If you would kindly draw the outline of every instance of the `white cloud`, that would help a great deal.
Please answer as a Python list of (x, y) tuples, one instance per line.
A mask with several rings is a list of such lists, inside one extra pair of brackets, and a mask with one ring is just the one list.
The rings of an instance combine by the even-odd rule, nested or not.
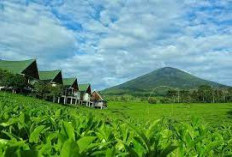
[[(46, 62), (48, 68), (62, 68), (66, 76), (77, 76), (81, 82), (91, 82), (95, 87), (100, 89), (121, 83), (125, 81), (164, 66), (173, 66), (187, 71), (202, 77), (208, 79), (231, 85), (232, 72), (230, 72), (232, 55), (231, 25), (232, 18), (229, 13), (231, 1), (223, 1), (214, 2), (207, 0), (201, 2), (194, 0), (130, 0), (126, 1), (122, 0), (96, 0), (78, 1), (68, 0), (61, 3), (48, 5), (31, 3), (27, 5), (12, 3), (5, 3), (5, 9), (0, 14), (0, 18), (4, 18), (0, 23), (0, 35), (5, 38), (0, 38), (0, 52), (7, 52), (6, 54), (1, 53), (1, 57), (11, 59), (36, 57), (45, 64), (45, 60), (53, 59), (53, 62)], [(80, 28), (72, 28), (80, 24)]]
[(56, 20), (46, 7), (44, 7), (34, 4), (28, 6), (24, 6), (16, 4), (10, 3), (4, 3), (4, 10), (0, 14), (1, 19), (0, 24), (0, 32), (1, 36), (0, 41), (0, 47), (5, 49), (2, 50), (4, 51), (0, 51), (0, 57), (4, 59), (34, 58), (38, 58), (46, 61), (50, 60), (51, 61), (61, 57), (69, 57), (73, 55), (75, 50), (76, 45), (76, 41), (74, 36), (72, 32), (64, 27), (60, 26), (59, 22)]

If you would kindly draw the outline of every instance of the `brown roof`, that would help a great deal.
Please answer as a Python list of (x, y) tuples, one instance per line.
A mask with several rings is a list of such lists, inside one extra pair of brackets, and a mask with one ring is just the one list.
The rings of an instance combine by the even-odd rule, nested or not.
[(100, 94), (96, 91), (95, 90), (92, 94), (92, 100), (96, 101), (103, 100), (104, 100)]

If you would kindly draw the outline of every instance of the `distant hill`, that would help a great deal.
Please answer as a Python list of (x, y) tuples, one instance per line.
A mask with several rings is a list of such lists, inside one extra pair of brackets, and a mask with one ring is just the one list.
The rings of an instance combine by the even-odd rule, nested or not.
[(131, 94), (142, 95), (145, 93), (150, 92), (156, 88), (160, 88), (161, 91), (161, 87), (169, 89), (172, 88), (184, 89), (188, 90), (195, 89), (202, 85), (208, 85), (214, 88), (226, 88), (227, 86), (214, 82), (205, 80), (197, 77), (178, 69), (170, 67), (166, 67), (154, 71), (145, 75), (139, 77), (130, 81), (124, 83), (117, 86), (106, 89), (102, 91), (103, 94), (108, 95), (112, 95)]

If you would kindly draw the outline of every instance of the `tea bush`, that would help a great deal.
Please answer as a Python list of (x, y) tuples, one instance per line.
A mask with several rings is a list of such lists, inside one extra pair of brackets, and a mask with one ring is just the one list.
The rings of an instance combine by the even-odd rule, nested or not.
[(145, 123), (137, 123), (131, 119), (113, 118), (106, 112), (97, 113), (90, 109), (86, 110), (79, 108), (74, 108), (50, 103), (32, 98), (8, 94), (0, 93), (0, 156), (17, 156), (22, 157), (35, 156), (59, 156), (63, 157), (82, 156), (105, 156), (109, 157), (118, 156), (142, 156), (147, 157), (162, 156), (228, 156), (232, 156), (232, 130), (230, 126), (225, 126), (215, 129), (203, 124), (198, 119), (194, 119), (189, 123), (178, 122), (173, 120), (163, 119)]

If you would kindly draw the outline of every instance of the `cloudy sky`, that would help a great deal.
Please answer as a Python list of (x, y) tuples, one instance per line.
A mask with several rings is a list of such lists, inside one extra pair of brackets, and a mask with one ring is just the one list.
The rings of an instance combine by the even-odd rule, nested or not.
[(37, 58), (40, 70), (62, 69), (64, 77), (77, 76), (80, 82), (91, 82), (96, 90), (119, 84), (126, 81), (159, 68), (167, 66), (176, 67), (200, 77), (232, 86), (232, 0), (124, 0), (0, 0), (0, 59), (17, 60)]

